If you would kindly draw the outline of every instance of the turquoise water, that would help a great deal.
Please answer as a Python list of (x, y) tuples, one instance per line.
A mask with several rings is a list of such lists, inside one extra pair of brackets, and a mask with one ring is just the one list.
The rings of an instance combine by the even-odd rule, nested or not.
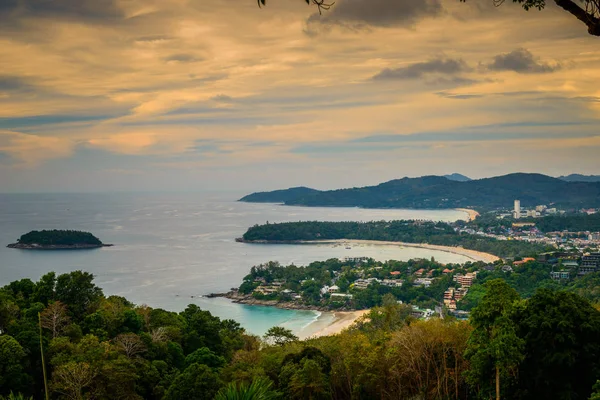
[[(307, 220), (339, 221), (360, 220), (422, 219), (452, 221), (466, 217), (465, 213), (454, 210), (374, 210), (351, 208), (322, 208), (288, 207), (279, 205), (242, 203), (234, 201), (244, 193), (162, 193), (158, 194), (0, 194), (0, 286), (24, 277), (36, 280), (49, 270), (59, 273), (80, 269), (96, 274), (96, 282), (106, 293), (124, 296), (135, 303), (177, 311), (183, 310), (187, 304), (194, 303), (220, 317), (236, 319), (251, 333), (261, 334), (274, 325), (282, 325), (302, 334), (332, 318), (330, 314), (323, 314), (315, 324), (319, 313), (234, 304), (225, 299), (209, 299), (200, 297), (209, 293), (225, 291), (239, 285), (252, 266), (271, 260), (299, 265), (334, 257), (367, 256), (380, 260), (435, 257), (440, 262), (465, 262), (466, 257), (450, 253), (423, 249), (368, 245), (354, 246), (348, 251), (344, 246), (318, 245), (254, 245), (235, 242), (235, 238), (241, 236), (249, 226), (262, 223)], [(6, 244), (13, 242), (22, 234), (34, 229), (73, 229), (90, 231), (106, 243), (114, 243), (114, 247), (92, 250), (39, 252), (4, 248)]]

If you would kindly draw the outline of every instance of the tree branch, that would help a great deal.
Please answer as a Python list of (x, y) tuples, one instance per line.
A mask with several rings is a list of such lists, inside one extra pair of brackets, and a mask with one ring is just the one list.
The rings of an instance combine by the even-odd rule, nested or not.
[(600, 19), (589, 13), (588, 13), (571, 0), (555, 0), (555, 3), (566, 11), (570, 13), (585, 24), (588, 28), (588, 34), (596, 36), (600, 36)]

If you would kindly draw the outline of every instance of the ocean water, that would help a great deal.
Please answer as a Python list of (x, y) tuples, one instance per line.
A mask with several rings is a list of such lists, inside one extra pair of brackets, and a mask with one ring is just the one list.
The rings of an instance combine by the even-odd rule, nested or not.
[[(305, 265), (313, 261), (349, 256), (368, 256), (380, 260), (436, 257), (439, 262), (465, 262), (468, 258), (455, 254), (431, 250), (394, 246), (360, 245), (348, 250), (344, 246), (320, 245), (259, 245), (234, 242), (253, 224), (308, 220), (337, 221), (411, 219), (450, 221), (466, 218), (466, 213), (454, 210), (381, 210), (350, 208), (322, 208), (290, 207), (274, 204), (257, 204), (236, 202), (244, 193), (223, 193), (49, 194), (0, 194), (0, 286), (21, 278), (37, 279), (49, 271), (62, 273), (80, 269), (93, 273), (106, 294), (123, 296), (134, 302), (181, 312), (189, 303), (194, 303), (220, 317), (236, 319), (251, 333), (262, 335), (270, 326), (282, 325), (304, 336), (333, 318), (331, 314), (235, 304), (226, 299), (209, 299), (201, 296), (211, 293), (226, 291), (239, 285), (252, 266), (272, 260), (285, 264)], [(70, 229), (90, 231), (105, 243), (113, 243), (115, 247), (76, 251), (30, 251), (5, 248), (22, 234), (35, 229)]]

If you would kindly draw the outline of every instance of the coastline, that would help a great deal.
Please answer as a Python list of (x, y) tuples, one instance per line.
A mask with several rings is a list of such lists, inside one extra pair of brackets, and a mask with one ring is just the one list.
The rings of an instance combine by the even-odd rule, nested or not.
[(78, 250), (93, 249), (105, 247), (112, 247), (114, 244), (85, 244), (63, 245), (48, 245), (32, 244), (16, 243), (12, 243), (6, 246), (8, 248), (20, 249), (25, 250)]
[(427, 249), (446, 252), (461, 255), (475, 261), (482, 261), (492, 263), (500, 259), (500, 257), (487, 253), (463, 248), (439, 245), (435, 245), (424, 243), (412, 243), (389, 241), (368, 240), (356, 239), (341, 239), (319, 240), (297, 240), (275, 241), (264, 240), (246, 241), (241, 238), (236, 238), (236, 242), (260, 244), (288, 244), (303, 245), (326, 244), (357, 244), (398, 246), (422, 248)]
[(423, 243), (412, 243), (388, 241), (362, 240), (356, 239), (351, 240), (341, 239), (339, 240), (315, 241), (306, 241), (307, 244), (312, 243), (316, 244), (321, 243), (367, 244), (370, 245), (393, 245), (400, 246), (421, 248), (447, 252), (464, 256), (475, 261), (482, 261), (491, 263), (501, 259), (500, 258), (491, 254), (463, 248), (461, 247), (455, 247), (438, 245), (434, 245)]
[(475, 220), (476, 218), (480, 216), (480, 214), (476, 211), (472, 209), (464, 208), (456, 208), (455, 210), (467, 213), (468, 215), (468, 221), (470, 222)]
[(315, 332), (306, 335), (302, 335), (302, 340), (327, 336), (335, 335), (340, 333), (351, 326), (362, 317), (370, 312), (369, 308), (364, 310), (348, 311), (337, 311), (333, 312), (333, 320), (326, 325)]

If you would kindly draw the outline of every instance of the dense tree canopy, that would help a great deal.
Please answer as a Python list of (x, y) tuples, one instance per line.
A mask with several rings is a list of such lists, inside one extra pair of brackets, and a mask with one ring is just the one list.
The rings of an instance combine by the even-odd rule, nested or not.
[(469, 321), (457, 321), (452, 318), (417, 320), (390, 293), (358, 324), (338, 335), (300, 341), (292, 338), (286, 330), (272, 328), (271, 333), (286, 339), (277, 344), (270, 344), (247, 334), (233, 321), (219, 319), (193, 305), (178, 313), (132, 304), (122, 297), (100, 295), (96, 301), (89, 303), (81, 315), (69, 312), (73, 300), (58, 300), (48, 281), (78, 281), (71, 278), (49, 274), (37, 282), (25, 279), (0, 288), (0, 313), (3, 317), (0, 338), (0, 397), (23, 399), (18, 395), (10, 397), (10, 391), (42, 399), (43, 394), (37, 313), (53, 314), (67, 308), (68, 324), (58, 330), (50, 323), (41, 332), (47, 361), (51, 399), (262, 399), (266, 400), (283, 399), (457, 399), (489, 398), (495, 389), (495, 370), (497, 366), (504, 398), (523, 400), (542, 398), (597, 399), (600, 386), (600, 312), (578, 294), (542, 289), (525, 301), (502, 280), (496, 279), (484, 285), (486, 291)]
[(424, 243), (447, 246), (460, 246), (464, 248), (488, 253), (503, 257), (529, 256), (545, 251), (545, 246), (539, 244), (522, 241), (502, 240), (456, 232), (449, 224), (441, 222), (430, 222), (407, 220), (396, 221), (339, 222), (304, 221), (257, 225), (249, 228), (242, 238), (247, 241), (269, 241), (273, 242), (350, 239), (405, 242), (410, 243)]

